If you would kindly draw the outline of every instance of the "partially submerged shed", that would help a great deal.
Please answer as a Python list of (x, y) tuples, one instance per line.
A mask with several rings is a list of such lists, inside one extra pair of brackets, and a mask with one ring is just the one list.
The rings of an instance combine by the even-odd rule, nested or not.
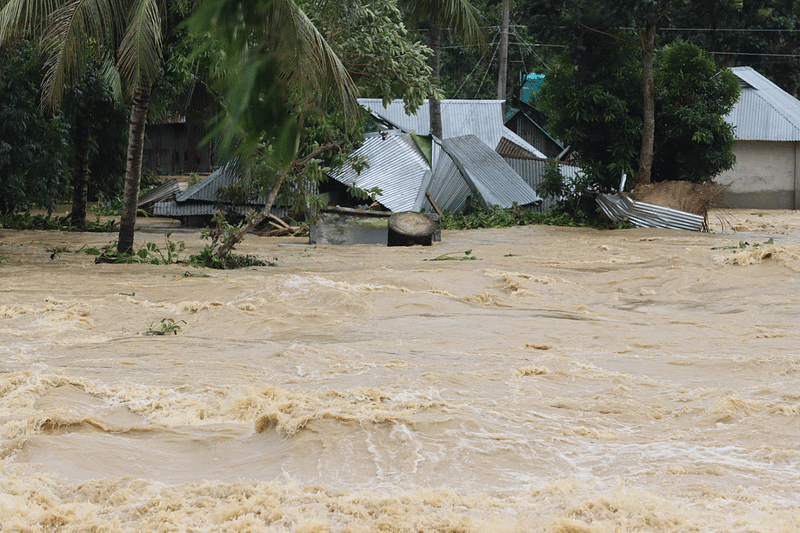
[[(221, 193), (222, 187), (243, 187), (242, 174), (238, 160), (228, 163), (194, 185), (179, 193), (173, 198), (168, 198), (153, 204), (153, 214), (180, 220), (183, 226), (196, 226), (201, 225), (219, 211), (234, 212), (243, 215), (262, 209), (266, 202), (265, 197), (245, 197), (243, 201), (236, 202), (236, 205)], [(278, 216), (286, 215), (278, 210), (273, 209), (272, 213)]]

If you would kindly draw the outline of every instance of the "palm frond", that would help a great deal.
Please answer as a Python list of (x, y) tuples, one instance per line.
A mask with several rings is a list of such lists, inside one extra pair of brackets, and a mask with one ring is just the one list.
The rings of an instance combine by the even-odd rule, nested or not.
[(485, 39), (480, 27), (478, 10), (467, 0), (405, 0), (411, 9), (411, 20), (416, 21), (430, 19), (436, 20), (444, 27), (449, 28), (458, 34), (462, 41), (466, 44), (485, 44)]
[(104, 79), (111, 89), (113, 94), (116, 99), (122, 101), (124, 97), (122, 89), (122, 83), (119, 72), (116, 67), (115, 62), (109, 59), (102, 62), (100, 68), (102, 78)]
[(162, 54), (162, 18), (160, 13), (158, 0), (135, 0), (128, 19), (127, 29), (120, 45), (117, 65), (125, 87), (126, 94), (130, 97), (139, 86), (150, 86), (160, 70), (160, 65)]
[(58, 106), (64, 87), (81, 74), (86, 62), (88, 47), (93, 46), (96, 50), (95, 58), (112, 57), (116, 33), (120, 33), (119, 18), (119, 4), (105, 0), (73, 0), (62, 4), (48, 18), (47, 27), (40, 43), (40, 49), (46, 57), (43, 85), (42, 101), (44, 106)]
[(287, 86), (299, 92), (307, 105), (311, 105), (313, 99), (326, 96), (330, 90), (348, 111), (356, 106), (357, 89), (341, 61), (301, 8), (293, 0), (273, 0), (271, 14), (265, 22), (265, 31), (278, 60), (281, 79), (285, 81)]
[(61, 0), (0, 0), (0, 44), (16, 36), (25, 35), (33, 37), (41, 34), (49, 17), (61, 4)]

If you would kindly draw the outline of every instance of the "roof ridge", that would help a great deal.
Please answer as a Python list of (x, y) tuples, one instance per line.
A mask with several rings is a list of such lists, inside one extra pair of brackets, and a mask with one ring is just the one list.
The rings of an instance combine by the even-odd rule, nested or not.
[[(756, 98), (774, 112), (777, 116), (782, 118), (793, 132), (794, 141), (800, 140), (800, 101), (753, 68), (748, 66), (742, 67), (732, 67), (731, 70), (738, 79), (746, 83), (751, 87), (743, 87), (737, 106), (741, 103), (746, 92)], [(785, 100), (786, 105), (791, 102), (797, 113), (787, 114), (787, 107), (780, 102), (776, 95)]]

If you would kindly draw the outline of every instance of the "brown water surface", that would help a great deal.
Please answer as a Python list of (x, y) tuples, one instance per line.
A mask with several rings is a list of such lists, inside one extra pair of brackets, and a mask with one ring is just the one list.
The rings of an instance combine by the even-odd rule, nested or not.
[[(790, 212), (714, 211), (711, 234), (639, 229), (607, 231), (539, 226), (447, 232), (434, 247), (306, 246), (303, 239), (248, 237), (237, 250), (274, 262), (275, 266), (233, 271), (198, 270), (186, 265), (94, 265), (94, 256), (75, 251), (109, 244), (114, 235), (0, 230), (0, 531), (507, 532), (800, 532), (800, 295), (800, 215)], [(136, 243), (183, 240), (192, 254), (204, 245), (198, 234), (154, 218), (142, 221)], [(177, 335), (147, 335), (164, 318), (181, 326)], [(446, 252), (476, 260), (430, 261)]]

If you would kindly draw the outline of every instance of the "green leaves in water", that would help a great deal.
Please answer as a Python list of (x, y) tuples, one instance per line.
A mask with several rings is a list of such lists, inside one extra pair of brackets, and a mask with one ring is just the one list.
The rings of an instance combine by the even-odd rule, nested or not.
[(757, 243), (751, 244), (745, 241), (741, 241), (735, 246), (730, 246), (712, 247), (711, 250), (731, 250), (735, 251), (747, 249), (749, 245), (752, 249), (756, 249), (762, 246), (774, 244), (774, 240), (775, 239), (771, 238), (763, 243)]
[[(181, 328), (175, 320), (171, 318), (165, 318), (160, 321), (161, 322), (150, 324), (146, 333), (148, 335), (162, 335), (173, 334), (177, 335)], [(186, 324), (186, 322), (181, 319), (180, 323)]]

